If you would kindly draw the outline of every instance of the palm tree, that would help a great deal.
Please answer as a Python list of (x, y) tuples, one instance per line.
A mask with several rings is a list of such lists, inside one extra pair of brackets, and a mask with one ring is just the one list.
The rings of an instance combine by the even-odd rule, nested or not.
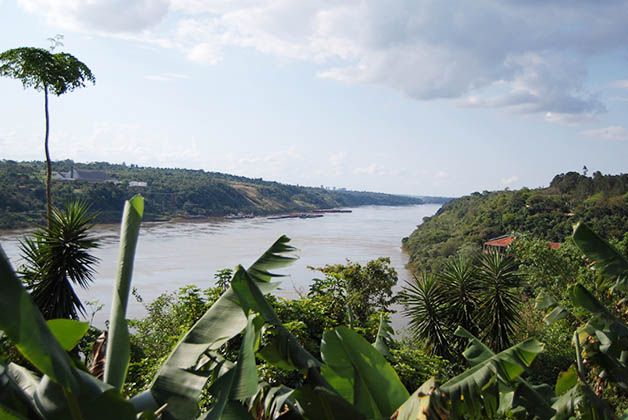
[[(476, 318), (479, 301), (480, 284), (478, 278), (478, 271), (471, 259), (460, 256), (456, 258), (450, 259), (446, 262), (437, 278), (442, 288), (447, 305), (446, 315), (448, 324), (454, 326), (461, 326), (470, 332), (475, 335), (479, 333), (479, 328)], [(463, 347), (466, 345), (466, 340), (460, 340)]]
[(88, 214), (89, 208), (84, 202), (74, 202), (67, 205), (64, 210), (53, 209), (49, 227), (36, 230), (32, 239), (26, 238), (20, 245), (25, 264), (19, 270), (24, 282), (30, 290), (33, 299), (46, 319), (65, 318), (78, 319), (80, 314), (85, 314), (85, 308), (72, 288), (72, 283), (86, 288), (93, 279), (95, 265), (99, 260), (88, 252), (99, 246), (97, 240), (88, 235), (88, 230), (93, 226), (92, 222), (95, 216)]
[(521, 317), (517, 309), (518, 299), (517, 288), (520, 284), (520, 277), (517, 271), (517, 266), (512, 258), (503, 255), (495, 251), (483, 255), (480, 260), (478, 275), (481, 287), (480, 292), (480, 300), (478, 310), (478, 321), (483, 331), (483, 337), (495, 351), (499, 352), (508, 348), (512, 345), (512, 339)]
[[(20, 80), (25, 88), (30, 87), (44, 92), (45, 130), (45, 139), (44, 144), (46, 160), (46, 212), (49, 229), (52, 222), (51, 178), (51, 162), (49, 150), (49, 121), (48, 98), (49, 93), (59, 96), (80, 87), (84, 87), (86, 82), (95, 83), (95, 79), (90, 69), (83, 63), (70, 54), (64, 53), (52, 53), (53, 46), (50, 51), (39, 48), (25, 47), (8, 50), (0, 54), (0, 76), (5, 76)], [(56, 42), (55, 46), (60, 43)]]
[(407, 282), (400, 294), (400, 299), (404, 307), (403, 313), (411, 319), (409, 325), (410, 330), (415, 337), (426, 342), (426, 348), (430, 353), (446, 357), (450, 357), (450, 335), (446, 321), (446, 302), (444, 290), (437, 280), (431, 274), (423, 273), (420, 278), (414, 277), (413, 282)]

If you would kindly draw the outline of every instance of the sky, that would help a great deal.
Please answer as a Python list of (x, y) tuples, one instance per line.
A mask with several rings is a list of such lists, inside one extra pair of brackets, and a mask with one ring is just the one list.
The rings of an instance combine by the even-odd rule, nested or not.
[[(79, 162), (104, 161), (148, 166), (202, 169), (300, 185), (325, 186), (403, 194), (457, 196), (477, 191), (546, 186), (557, 173), (587, 170), (613, 174), (627, 172), (628, 137), (628, 1), (555, 0), (551, 1), (333, 0), (0, 0), (0, 51), (23, 46), (49, 48), (49, 38), (62, 33), (64, 43), (55, 50), (72, 54), (92, 69), (97, 83), (50, 100), (51, 128), (51, 153), (53, 160), (72, 159)], [(0, 79), (0, 159), (43, 160), (43, 94), (6, 77)]]

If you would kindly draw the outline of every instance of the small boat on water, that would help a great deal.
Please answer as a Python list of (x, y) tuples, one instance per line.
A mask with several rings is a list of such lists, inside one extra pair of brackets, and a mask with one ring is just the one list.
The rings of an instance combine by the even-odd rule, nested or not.
[(323, 214), (301, 213), (293, 213), (293, 214), (274, 216), (268, 217), (269, 220), (276, 220), (280, 219), (297, 218), (305, 219), (312, 218), (319, 218), (324, 216)]
[(312, 213), (352, 213), (352, 210), (346, 209), (320, 209), (316, 210), (313, 210)]
[(252, 214), (245, 214), (239, 213), (237, 214), (233, 214), (225, 216), (225, 219), (240, 219), (252, 218), (256, 217)]

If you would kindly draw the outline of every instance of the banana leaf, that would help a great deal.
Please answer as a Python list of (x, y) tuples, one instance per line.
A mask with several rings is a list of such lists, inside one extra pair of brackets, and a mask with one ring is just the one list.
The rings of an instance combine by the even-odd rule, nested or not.
[[(543, 344), (534, 339), (528, 339), (499, 353), (495, 354), (488, 348), (462, 327), (458, 327), (455, 334), (471, 339), (471, 344), (463, 354), (472, 366), (461, 374), (451, 379), (441, 386), (441, 390), (447, 394), (452, 404), (452, 411), (455, 416), (479, 417), (487, 407), (492, 412), (497, 396), (495, 386), (496, 380), (504, 384), (512, 386), (517, 384), (516, 380), (532, 362), (543, 349)], [(539, 409), (544, 412), (547, 404), (540, 396), (537, 401), (544, 403)], [(518, 386), (523, 385), (520, 380)]]
[(130, 358), (130, 345), (128, 329), (126, 319), (126, 313), (131, 285), (134, 257), (139, 234), (139, 230), (144, 208), (144, 201), (141, 196), (137, 195), (125, 202), (121, 227), (120, 247), (117, 272), (109, 321), (110, 325), (104, 370), (104, 381), (121, 392), (125, 380)]
[(0, 247), (0, 309), (0, 329), (14, 342), (21, 354), (29, 360), (39, 371), (48, 376), (68, 391), (78, 392), (80, 388), (69, 356), (56, 339), (39, 311), (17, 277), (14, 272), (3, 250)]
[(543, 319), (546, 324), (550, 325), (559, 320), (565, 318), (569, 315), (569, 311), (562, 306), (551, 296), (545, 291), (541, 291), (535, 300), (535, 309), (539, 309), (543, 310), (552, 309), (548, 312), (547, 312)]
[(409, 395), (395, 371), (379, 352), (361, 336), (351, 329), (342, 326), (324, 333), (321, 345), (321, 355), (325, 364), (321, 372), (324, 378), (329, 382), (332, 387), (369, 418), (389, 417), (408, 399)]
[(387, 317), (382, 314), (380, 316), (380, 322), (377, 335), (376, 340), (373, 345), (377, 351), (381, 354), (386, 357), (390, 357), (391, 356), (389, 344), (393, 339), (394, 330), (388, 321)]
[(136, 412), (132, 404), (110, 385), (98, 380), (86, 372), (76, 369), (76, 378), (80, 387), (80, 391), (76, 393), (68, 393), (60, 386), (46, 376), (42, 377), (34, 394), (34, 400), (38, 410), (46, 420), (77, 419), (81, 418), (93, 420), (102, 420), (114, 418), (118, 420), (133, 420), (136, 416)]
[[(579, 329), (576, 340), (586, 346), (587, 356), (591, 363), (599, 365), (601, 369), (598, 375), (628, 391), (628, 326), (621, 320), (617, 318), (582, 285), (577, 284), (568, 291), (574, 305), (585, 309), (593, 315), (584, 326)], [(587, 340), (590, 336), (593, 340)]]
[(589, 259), (595, 262), (594, 268), (605, 277), (615, 280), (614, 289), (620, 287), (625, 289), (628, 284), (628, 260), (614, 247), (600, 237), (586, 225), (582, 223), (578, 223), (574, 227), (573, 239), (576, 244)]
[[(292, 397), (298, 402), (301, 410), (298, 414), (307, 419), (326, 420), (362, 420), (366, 419), (365, 415), (346, 400), (335, 392), (327, 387), (310, 382), (309, 379), (316, 375), (308, 375), (308, 380), (299, 388), (292, 393)], [(288, 413), (294, 413), (293, 410)], [(293, 418), (297, 416), (292, 415)]]
[(242, 310), (246, 313), (253, 311), (259, 313), (265, 321), (273, 326), (277, 332), (276, 341), (273, 348), (277, 352), (276, 356), (277, 360), (281, 360), (281, 364), (286, 364), (304, 372), (312, 368), (316, 368), (320, 366), (320, 362), (299, 344), (297, 339), (285, 328), (275, 313), (272, 307), (265, 298), (260, 287), (261, 283), (255, 281), (249, 276), (248, 271), (239, 266), (237, 266), (231, 285), (238, 298)]
[[(198, 398), (208, 379), (207, 375), (194, 370), (204, 352), (216, 350), (243, 330), (247, 324), (247, 315), (243, 310), (238, 296), (233, 290), (233, 280), (231, 285), (226, 291), (185, 335), (168, 357), (155, 377), (149, 389), (131, 400), (138, 410), (155, 410), (165, 404), (169, 404), (163, 414), (164, 419), (190, 419), (190, 413), (196, 410)], [(278, 275), (268, 273), (270, 269), (284, 266), (295, 259), (282, 255), (283, 252), (291, 252), (296, 249), (288, 245), (289, 238), (282, 236), (248, 269), (255, 274), (252, 280), (262, 295), (270, 292), (278, 287), (278, 283), (269, 283), (269, 279)]]
[(89, 328), (89, 323), (68, 319), (54, 319), (46, 321), (48, 326), (55, 337), (66, 351), (70, 351), (77, 345), (87, 332)]
[[(259, 341), (259, 337), (262, 325), (261, 319), (252, 314), (248, 318), (248, 319), (240, 349), (237, 362), (230, 370), (229, 372), (219, 377), (217, 381), (212, 384), (209, 391), (216, 399), (212, 408), (203, 419), (208, 420), (218, 420), (225, 417), (228, 412), (232, 412), (233, 414), (242, 413), (242, 410), (236, 410), (234, 406), (241, 405), (241, 401), (253, 396), (257, 391), (258, 381), (257, 368), (255, 362), (255, 351), (256, 345)], [(244, 411), (246, 414), (245, 418), (251, 418), (246, 409)]]
[[(6, 412), (6, 418), (24, 418), (41, 419), (36, 409), (33, 398), (34, 390), (38, 383), (38, 379), (33, 373), (22, 367), (11, 363), (7, 367), (1, 359), (0, 362), (0, 407), (4, 408)], [(5, 414), (0, 410), (1, 418), (5, 418)]]

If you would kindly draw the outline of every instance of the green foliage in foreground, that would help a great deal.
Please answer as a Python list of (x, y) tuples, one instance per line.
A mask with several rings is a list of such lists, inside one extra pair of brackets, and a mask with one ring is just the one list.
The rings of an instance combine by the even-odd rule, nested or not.
[[(490, 418), (498, 416), (549, 419), (586, 418), (613, 418), (613, 412), (596, 388), (601, 380), (622, 389), (628, 388), (628, 372), (625, 355), (628, 351), (628, 326), (580, 284), (570, 288), (571, 302), (581, 323), (574, 335), (577, 364), (558, 378), (554, 391), (546, 385), (537, 386), (527, 381), (525, 373), (545, 347), (534, 337), (496, 353), (463, 327), (455, 334), (469, 343), (463, 355), (471, 367), (440, 385), (432, 378), (410, 395), (385, 355), (391, 354), (389, 327), (384, 319), (380, 320), (377, 336), (371, 344), (351, 328), (341, 326), (325, 331), (320, 347), (320, 358), (307, 351), (284, 324), (265, 295), (277, 287), (271, 270), (291, 263), (289, 239), (281, 236), (250, 268), (236, 267), (228, 288), (186, 333), (163, 363), (146, 390), (128, 400), (117, 389), (126, 372), (124, 355), (129, 351), (124, 322), (116, 321), (121, 339), (110, 343), (110, 352), (122, 355), (114, 362), (108, 357), (104, 364), (112, 379), (104, 383), (87, 373), (81, 363), (68, 353), (86, 331), (86, 324), (71, 320), (46, 323), (13, 271), (4, 255), (0, 253), (0, 327), (38, 372), (32, 371), (13, 363), (0, 362), (0, 412), (5, 418), (62, 419), (138, 418), (199, 419), (339, 419), (393, 418), (397, 419)], [(623, 288), (628, 265), (624, 257), (584, 227), (579, 227), (574, 236), (576, 244), (595, 260), (604, 281), (618, 290)], [(128, 294), (137, 219), (128, 213), (135, 209), (141, 217), (140, 198), (127, 205), (117, 285), (118, 294), (112, 312), (124, 312)], [(274, 367), (297, 370), (304, 380), (293, 388), (283, 385), (275, 386), (262, 380), (258, 366), (258, 358)], [(547, 296), (539, 296), (539, 307), (564, 315), (568, 310)], [(237, 337), (239, 341), (231, 357), (220, 351)], [(208, 410), (199, 412), (198, 403), (203, 393), (207, 392)], [(272, 330), (271, 337), (264, 336), (263, 330)]]

